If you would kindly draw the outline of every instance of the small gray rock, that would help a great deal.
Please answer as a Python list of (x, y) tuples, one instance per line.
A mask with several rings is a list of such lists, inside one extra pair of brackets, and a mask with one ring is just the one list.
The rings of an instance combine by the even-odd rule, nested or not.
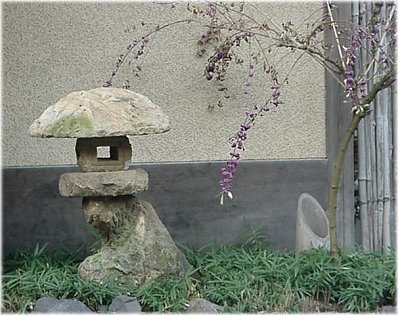
[(105, 313), (108, 313), (108, 305), (100, 305), (99, 307), (98, 305), (97, 313), (103, 313), (101, 314)]
[(218, 311), (222, 309), (222, 307), (218, 305), (204, 299), (200, 298), (193, 298), (189, 303), (189, 305), (186, 311), (188, 313), (218, 313)]
[(32, 312), (39, 313), (93, 313), (86, 305), (79, 301), (68, 299), (58, 299), (46, 297), (43, 297), (37, 300)]
[(121, 295), (113, 299), (111, 304), (108, 309), (109, 312), (124, 313), (140, 313), (141, 311), (141, 307), (137, 300), (137, 299), (138, 298)]
[(396, 307), (395, 307), (391, 305), (385, 305), (380, 308), (379, 308), (377, 312), (380, 313), (391, 313), (396, 314)]

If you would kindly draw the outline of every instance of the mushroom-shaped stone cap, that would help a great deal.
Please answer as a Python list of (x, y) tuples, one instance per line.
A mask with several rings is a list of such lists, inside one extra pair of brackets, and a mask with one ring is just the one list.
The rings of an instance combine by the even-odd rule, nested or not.
[(55, 104), (46, 109), (41, 116), (32, 123), (29, 130), (31, 136), (36, 137), (81, 138), (104, 137), (132, 135), (137, 135), (161, 133), (170, 130), (170, 123), (168, 118), (159, 107), (153, 103), (145, 96), (126, 89), (112, 88), (106, 88), (102, 87), (86, 91), (73, 92), (62, 98)]

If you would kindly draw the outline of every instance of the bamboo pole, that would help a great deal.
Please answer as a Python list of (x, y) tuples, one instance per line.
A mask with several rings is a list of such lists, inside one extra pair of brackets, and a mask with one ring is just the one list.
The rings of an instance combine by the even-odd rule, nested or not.
[[(392, 130), (391, 126), (392, 122), (391, 107), (392, 103), (391, 94), (391, 88), (383, 90), (380, 94), (382, 105), (381, 117), (382, 117), (384, 126), (383, 133), (383, 163), (384, 180), (382, 184), (383, 188), (383, 221), (381, 235), (382, 233), (382, 252), (389, 252), (391, 245), (391, 187), (392, 149)], [(381, 15), (381, 19), (388, 19), (388, 13), (387, 6), (384, 6)], [(396, 53), (394, 52), (387, 51), (386, 37), (382, 37), (382, 47), (385, 46), (386, 53)]]
[[(365, 252), (370, 252), (369, 229), (369, 218), (368, 214), (369, 208), (367, 190), (367, 182), (369, 181), (366, 170), (367, 161), (366, 154), (366, 138), (365, 131), (366, 119), (364, 119), (358, 124), (357, 143), (358, 176), (358, 195), (361, 229), (361, 241), (362, 247)], [(358, 2), (352, 4), (352, 7), (354, 23), (363, 26), (366, 19), (366, 15), (361, 13), (366, 4)], [(359, 71), (359, 73), (363, 73), (364, 69), (366, 69), (366, 49), (360, 48), (359, 58), (355, 59), (356, 67)]]
[[(370, 142), (368, 147), (370, 152), (370, 161), (369, 166), (370, 170), (370, 208), (372, 219), (372, 229), (373, 251), (377, 251), (380, 247), (378, 236), (378, 221), (377, 194), (377, 167), (376, 162), (377, 158), (376, 141), (376, 111), (377, 103), (375, 99), (373, 108), (375, 109), (370, 113), (369, 118), (369, 140)], [(373, 16), (374, 12), (372, 4), (368, 4), (368, 9), (367, 11), (369, 15), (368, 18), (369, 22), (371, 21)], [(369, 53), (368, 59), (369, 64), (371, 64), (373, 56)], [(373, 86), (373, 83), (371, 79), (369, 82), (370, 90)], [(371, 46), (369, 40), (368, 42), (368, 50)], [(373, 62), (373, 67), (375, 65)]]
[[(370, 251), (375, 251), (374, 232), (374, 226), (375, 224), (373, 214), (373, 185), (372, 170), (373, 156), (374, 142), (372, 137), (373, 121), (372, 116), (374, 115), (371, 113), (366, 119), (366, 144), (367, 156), (366, 173), (369, 180), (367, 183), (368, 210), (369, 226), (369, 237)], [(366, 25), (369, 25), (372, 15), (369, 3), (364, 3), (366, 20)], [(371, 63), (372, 57), (369, 52), (369, 38), (366, 41), (366, 56), (365, 60), (367, 64), (367, 67)], [(370, 80), (368, 84), (368, 89), (372, 89), (372, 83)]]
[(359, 171), (358, 175), (359, 195), (360, 219), (361, 225), (361, 229), (362, 247), (365, 252), (370, 252), (369, 229), (369, 219), (368, 215), (369, 207), (367, 195), (367, 183), (369, 180), (366, 176), (366, 155), (365, 132), (365, 120), (362, 120), (358, 127), (358, 165)]
[(369, 244), (369, 250), (373, 252), (375, 247), (374, 242), (373, 234), (374, 226), (373, 212), (372, 191), (372, 170), (371, 166), (372, 160), (371, 137), (372, 131), (371, 133), (372, 126), (371, 119), (370, 115), (364, 118), (365, 123), (364, 126), (366, 143), (365, 141), (366, 159), (366, 169), (365, 169), (367, 181), (366, 183), (367, 203), (367, 214), (369, 222), (368, 240)]
[(391, 139), (392, 132), (390, 120), (392, 117), (390, 113), (390, 106), (392, 100), (391, 97), (391, 93), (390, 89), (386, 89), (382, 95), (384, 99), (385, 103), (383, 114), (383, 118), (385, 122), (383, 131), (384, 147), (384, 173), (385, 173), (383, 185), (384, 190), (383, 199), (384, 212), (383, 213), (383, 223), (382, 238), (383, 252), (389, 252), (391, 245), (391, 179), (392, 147), (392, 137)]
[(383, 118), (383, 111), (386, 104), (383, 102), (383, 98), (384, 90), (376, 96), (375, 105), (376, 136), (376, 190), (377, 196), (376, 225), (376, 231), (375, 235), (377, 242), (377, 251), (381, 252), (383, 247), (382, 240), (383, 223), (384, 211), (384, 204), (383, 200), (384, 192), (384, 186), (383, 188), (385, 174), (384, 171), (385, 168), (383, 155), (385, 152), (385, 145), (383, 137), (383, 130), (385, 127), (385, 122)]
[[(392, 126), (393, 152), (392, 167), (393, 171), (392, 182), (392, 211), (393, 209), (391, 221), (394, 228), (396, 228), (394, 223), (396, 218), (396, 211), (397, 207), (396, 196), (398, 185), (398, 139), (397, 123), (396, 119), (398, 114), (396, 98), (396, 92), (395, 88), (391, 89), (392, 109)], [(393, 229), (392, 238), (395, 242), (392, 246), (396, 249), (396, 229)]]
[[(367, 183), (367, 197), (368, 205), (369, 231), (369, 243), (370, 251), (375, 251), (375, 243), (374, 232), (375, 220), (373, 214), (374, 205), (373, 186), (374, 181), (373, 166), (374, 156), (373, 152), (374, 146), (373, 130), (374, 122), (373, 123), (374, 112), (372, 111), (369, 116), (365, 117), (365, 136), (367, 141), (366, 144), (366, 176), (369, 180)], [(366, 21), (367, 25), (370, 22), (372, 15), (371, 5), (368, 3), (364, 3), (366, 10), (365, 11)], [(366, 57), (365, 61), (368, 66), (371, 62), (372, 57), (369, 52), (372, 48), (368, 40), (366, 43)], [(372, 81), (368, 81), (368, 90), (372, 89)]]

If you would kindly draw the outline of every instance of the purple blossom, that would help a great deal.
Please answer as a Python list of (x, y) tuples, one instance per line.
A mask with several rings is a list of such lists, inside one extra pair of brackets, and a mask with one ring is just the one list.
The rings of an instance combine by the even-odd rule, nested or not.
[(211, 3), (208, 3), (207, 7), (206, 8), (206, 12), (205, 14), (212, 18), (215, 16), (216, 12), (216, 8), (215, 4)]
[(355, 37), (351, 42), (351, 46), (355, 48), (357, 48), (361, 46), (361, 41), (359, 39), (355, 39)]
[(222, 199), (223, 201), (223, 195), (226, 194), (232, 199), (232, 192), (231, 194), (233, 180), (235, 175), (236, 171), (241, 155), (237, 150), (245, 150), (244, 146), (244, 142), (247, 138), (247, 134), (253, 125), (258, 114), (256, 109), (246, 113), (246, 118), (243, 124), (241, 124), (239, 131), (232, 137), (230, 138), (229, 142), (232, 149), (230, 153), (230, 159), (227, 163), (226, 167), (221, 168), (222, 179), (219, 183), (221, 189)]
[(199, 40), (198, 39), (198, 44), (202, 45), (208, 43), (210, 38), (209, 38), (208, 34), (202, 34)]
[(388, 31), (390, 37), (391, 37), (392, 42), (395, 44), (397, 33), (396, 35), (396, 31), (395, 27), (391, 26), (389, 26), (387, 30), (387, 33)]
[(359, 47), (361, 47), (363, 40), (365, 36), (365, 32), (360, 28), (358, 27), (354, 29), (352, 38), (349, 46), (346, 50), (347, 60), (347, 68), (345, 72), (345, 79), (343, 80), (345, 96), (351, 100), (355, 100), (356, 98), (357, 78), (354, 70), (355, 68), (355, 60), (357, 51)]
[(201, 57), (205, 54), (206, 50), (207, 49), (201, 48), (200, 47), (197, 51), (197, 56)]
[(226, 53), (224, 51), (220, 50), (218, 50), (216, 55), (216, 59), (219, 60), (223, 59), (226, 55)]
[(109, 81), (104, 82), (102, 86), (103, 87), (111, 87), (112, 85), (112, 84), (111, 80), (107, 80)]
[(276, 107), (278, 107), (281, 103), (282, 105), (282, 100), (280, 98), (281, 94), (280, 85), (275, 85), (277, 86), (271, 86), (272, 93), (271, 102)]
[[(344, 86), (345, 96), (348, 98), (355, 99), (355, 91), (356, 83), (353, 70), (351, 70), (345, 72)], [(351, 68), (352, 68), (351, 64), (350, 67)]]
[(358, 84), (359, 88), (359, 93), (360, 93), (359, 97), (362, 99), (366, 97), (367, 91), (367, 83), (365, 81), (362, 81)]
[(253, 64), (249, 64), (249, 70), (248, 77), (251, 78), (254, 76), (254, 66)]

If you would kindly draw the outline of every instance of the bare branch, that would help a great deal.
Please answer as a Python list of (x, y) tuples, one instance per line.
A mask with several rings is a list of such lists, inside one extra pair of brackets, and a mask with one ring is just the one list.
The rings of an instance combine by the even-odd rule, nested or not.
[(346, 68), (346, 65), (344, 61), (343, 54), (341, 49), (341, 45), (339, 39), (336, 27), (336, 23), (334, 21), (333, 15), (331, 11), (331, 7), (330, 2), (329, 0), (326, 0), (329, 17), (331, 20), (336, 42), (342, 66), (345, 72)]

